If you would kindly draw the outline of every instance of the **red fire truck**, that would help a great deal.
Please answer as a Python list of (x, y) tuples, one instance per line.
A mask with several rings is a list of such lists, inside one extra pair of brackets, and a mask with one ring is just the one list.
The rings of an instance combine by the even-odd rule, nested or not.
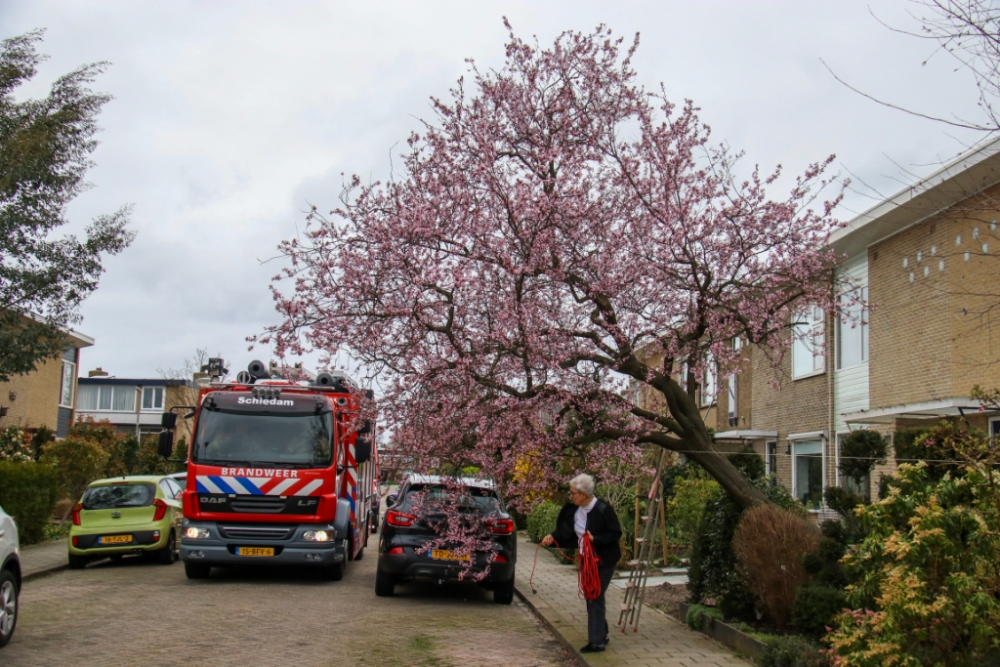
[[(202, 389), (193, 415), (194, 422), (183, 501), (184, 515), (180, 553), (188, 579), (208, 578), (212, 567), (248, 563), (273, 563), (321, 568), (328, 579), (341, 580), (348, 560), (361, 559), (369, 533), (377, 529), (378, 500), (376, 439), (372, 423), (360, 417), (362, 400), (371, 400), (372, 392), (359, 390), (347, 375), (322, 373), (310, 382), (275, 378), (262, 362), (253, 361), (234, 383), (214, 382)], [(161, 453), (170, 450), (170, 430), (161, 435)], [(171, 412), (164, 416), (164, 427), (172, 427), (177, 418)]]

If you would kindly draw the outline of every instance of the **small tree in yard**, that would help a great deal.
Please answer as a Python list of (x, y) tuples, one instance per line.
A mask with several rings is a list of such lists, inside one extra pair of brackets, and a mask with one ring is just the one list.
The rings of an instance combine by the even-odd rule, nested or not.
[[(817, 200), (831, 158), (808, 168), (784, 199), (770, 199), (767, 192), (781, 171), (763, 177), (755, 168), (738, 177), (739, 156), (714, 145), (692, 102), (679, 106), (636, 85), (631, 61), (639, 40), (622, 53), (621, 42), (602, 26), (591, 34), (565, 32), (547, 49), (510, 35), (503, 67), (486, 73), (471, 65), (471, 91), (461, 79), (448, 101), (433, 100), (436, 119), (410, 138), (400, 180), (363, 186), (355, 176), (330, 220), (314, 209), (305, 235), (282, 245), (294, 291), (274, 294), (285, 321), (254, 340), (275, 343), (279, 353), (319, 349), (331, 355), (343, 349), (384, 378), (381, 410), (399, 438), (424, 457), (471, 461), (496, 479), (511, 480), (516, 464), (528, 456), (547, 474), (524, 476), (526, 492), (551, 486), (565, 457), (576, 457), (580, 467), (595, 469), (612, 458), (638, 463), (638, 444), (648, 443), (688, 454), (744, 507), (769, 502), (714, 446), (693, 395), (708, 366), (718, 364), (724, 376), (739, 363), (746, 349), (734, 350), (734, 337), (768, 349), (777, 362), (789, 345), (797, 311), (806, 302), (833, 309), (831, 275), (837, 257), (822, 248), (837, 224), (830, 212), (840, 199)], [(628, 397), (626, 379), (661, 396), (666, 413), (640, 408)], [(681, 361), (692, 370), (683, 386), (674, 375)]]

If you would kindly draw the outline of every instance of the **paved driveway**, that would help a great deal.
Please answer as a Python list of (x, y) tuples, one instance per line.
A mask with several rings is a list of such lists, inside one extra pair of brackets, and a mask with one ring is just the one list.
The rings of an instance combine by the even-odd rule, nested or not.
[(443, 586), (420, 583), (398, 586), (396, 598), (378, 598), (374, 596), (375, 549), (368, 549), (363, 561), (350, 563), (343, 582), (325, 582), (308, 573), (266, 569), (215, 570), (209, 581), (187, 581), (181, 563), (169, 567), (128, 558), (118, 565), (105, 561), (79, 571), (65, 571), (30, 582), (22, 589), (20, 622), (12, 642), (0, 652), (3, 667), (175, 665), (221, 667), (363, 665), (386, 667), (456, 667), (466, 665), (564, 667), (573, 664), (560, 646), (517, 599), (511, 607), (493, 604), (491, 595), (474, 584)]

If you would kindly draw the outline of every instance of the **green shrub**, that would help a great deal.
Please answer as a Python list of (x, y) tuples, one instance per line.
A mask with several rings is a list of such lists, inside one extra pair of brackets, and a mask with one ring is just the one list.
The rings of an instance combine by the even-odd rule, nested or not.
[(174, 471), (174, 464), (158, 454), (158, 436), (145, 436), (138, 449), (134, 474), (145, 475), (163, 475), (168, 474)]
[(68, 438), (47, 445), (40, 461), (54, 467), (58, 475), (60, 497), (70, 499), (75, 502), (79, 499), (90, 482), (102, 476), (108, 460), (108, 454), (100, 446), (89, 440)]
[(793, 636), (778, 636), (764, 640), (765, 647), (756, 658), (756, 664), (760, 667), (828, 667), (830, 663), (820, 645), (804, 638)]
[(31, 438), (30, 445), (33, 459), (38, 461), (43, 451), (44, 446), (55, 439), (55, 433), (50, 429), (44, 425), (39, 427)]
[[(737, 571), (737, 560), (732, 545), (732, 539), (743, 510), (737, 503), (724, 493), (720, 492), (707, 503), (693, 543), (689, 571), (689, 589), (691, 602), (702, 602), (711, 597), (717, 598), (719, 609), (730, 619), (753, 621), (757, 620), (757, 603), (753, 595), (743, 583)], [(749, 481), (780, 506), (787, 508), (796, 508), (800, 507), (783, 486), (770, 484), (765, 477), (765, 470), (762, 458), (752, 449), (728, 456)]]
[(555, 530), (556, 522), (561, 506), (546, 500), (536, 506), (527, 519), (527, 531), (529, 539), (534, 543), (538, 543), (547, 535), (551, 533)]
[(939, 480), (956, 467), (954, 463), (960, 459), (954, 447), (955, 440), (962, 437), (965, 427), (954, 422), (943, 422), (932, 429), (914, 427), (896, 430), (893, 437), (893, 445), (897, 464), (922, 461), (926, 463), (927, 477), (932, 480)]
[(821, 582), (813, 582), (804, 584), (798, 588), (792, 610), (791, 627), (798, 633), (818, 640), (825, 635), (829, 627), (833, 625), (835, 616), (843, 611), (847, 605), (845, 591), (841, 588), (837, 588)]
[(672, 539), (685, 547), (692, 544), (707, 503), (711, 499), (717, 496), (720, 490), (719, 485), (704, 472), (697, 468), (692, 470), (689, 476), (676, 478), (673, 483), (673, 496), (666, 503), (666, 520), (668, 526), (674, 528)]
[(851, 610), (837, 616), (834, 630), (826, 638), (842, 667), (874, 667), (884, 664), (951, 667), (1000, 664), (1000, 652), (995, 631), (1000, 625), (1000, 570), (997, 566), (1000, 549), (1000, 453), (983, 435), (968, 431), (962, 425), (946, 424), (934, 429), (923, 441), (953, 452), (963, 463), (942, 476), (926, 463), (904, 464), (888, 482), (889, 494), (861, 511), (861, 518), (871, 530), (867, 538), (853, 548), (844, 559), (852, 585), (847, 595)]
[(13, 426), (0, 430), (0, 461), (25, 462), (34, 460), (31, 450), (30, 443), (30, 439), (22, 429), (16, 426)]
[(56, 502), (59, 483), (57, 473), (51, 466), (28, 461), (30, 462), (0, 462), (0, 504), (7, 513), (17, 518), (18, 530), (21, 544), (32, 544), (43, 540), (45, 528), (51, 516)]
[(885, 464), (887, 455), (887, 442), (881, 434), (873, 430), (863, 429), (852, 432), (840, 440), (840, 457), (839, 470), (843, 475), (854, 480), (858, 485), (869, 475), (876, 465)]
[(688, 606), (685, 621), (690, 629), (700, 632), (702, 631), (704, 615), (720, 620), (724, 619), (720, 609), (699, 604), (692, 604)]

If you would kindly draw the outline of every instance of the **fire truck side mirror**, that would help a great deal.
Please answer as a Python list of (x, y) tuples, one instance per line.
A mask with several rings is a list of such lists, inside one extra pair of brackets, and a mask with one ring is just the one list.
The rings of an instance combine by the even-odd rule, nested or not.
[(158, 446), (157, 451), (160, 456), (164, 458), (169, 458), (173, 452), (173, 431), (162, 431), (159, 435)]
[(165, 429), (173, 429), (176, 425), (177, 418), (177, 414), (173, 412), (164, 412), (161, 416), (161, 427)]
[(364, 435), (370, 433), (372, 429), (372, 425), (370, 420), (364, 420), (359, 428), (357, 432), (360, 435)]
[(371, 441), (366, 438), (358, 437), (355, 444), (355, 459), (358, 465), (361, 465), (371, 459)]

